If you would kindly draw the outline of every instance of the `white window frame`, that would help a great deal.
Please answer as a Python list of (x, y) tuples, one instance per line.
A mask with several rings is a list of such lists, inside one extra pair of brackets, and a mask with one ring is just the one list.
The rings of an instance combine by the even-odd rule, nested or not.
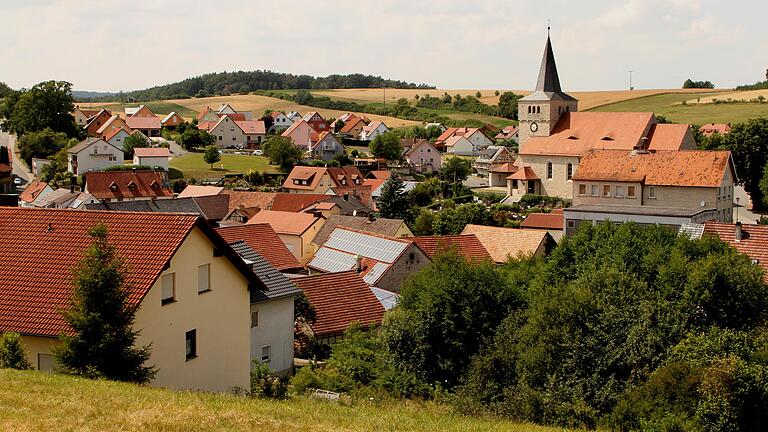
[(649, 191), (648, 198), (651, 199), (655, 199), (657, 198), (656, 194), (656, 190), (655, 186), (649, 186), (649, 188), (648, 193)]
[(261, 349), (261, 363), (267, 363), (267, 364), (271, 362), (271, 345), (263, 345)]

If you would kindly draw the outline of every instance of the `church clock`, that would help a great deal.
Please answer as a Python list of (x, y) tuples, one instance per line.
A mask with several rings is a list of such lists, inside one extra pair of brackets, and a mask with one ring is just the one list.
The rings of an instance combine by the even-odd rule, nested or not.
[(537, 123), (538, 122), (533, 122), (530, 124), (530, 128), (531, 132), (537, 132), (537, 131), (539, 127)]

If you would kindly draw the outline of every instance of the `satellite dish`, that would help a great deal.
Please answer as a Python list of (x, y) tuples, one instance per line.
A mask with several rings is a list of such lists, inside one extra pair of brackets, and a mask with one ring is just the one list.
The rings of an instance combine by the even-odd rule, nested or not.
[(705, 201), (702, 200), (700, 203), (700, 205), (702, 208), (705, 207), (705, 203), (706, 205)]

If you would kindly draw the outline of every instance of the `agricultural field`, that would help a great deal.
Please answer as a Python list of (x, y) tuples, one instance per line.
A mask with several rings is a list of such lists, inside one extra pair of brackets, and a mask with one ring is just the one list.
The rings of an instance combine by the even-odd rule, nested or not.
[(213, 170), (203, 159), (203, 153), (190, 153), (171, 159), (169, 167), (180, 170), (184, 174), (185, 178), (203, 179), (208, 178), (219, 178), (227, 174), (246, 173), (250, 171), (267, 172), (278, 172), (277, 167), (270, 165), (268, 159), (262, 156), (226, 154), (221, 154), (221, 160), (213, 165)]
[(252, 399), (239, 396), (192, 392), (179, 392), (101, 380), (96, 381), (34, 371), (0, 370), (0, 430), (18, 431), (67, 430), (172, 431), (203, 431), (216, 430), (239, 431), (393, 431), (469, 431), (552, 432), (562, 430), (493, 419), (479, 419), (457, 415), (447, 407), (433, 403), (399, 402), (359, 403), (351, 406), (299, 397), (286, 401), (275, 401)]
[(706, 97), (685, 100), (687, 104), (710, 104), (715, 102), (715, 100), (725, 101), (730, 100), (747, 102), (751, 100), (757, 99), (761, 96), (766, 99), (768, 99), (768, 89), (762, 89), (758, 90), (739, 91), (719, 93), (719, 94)]

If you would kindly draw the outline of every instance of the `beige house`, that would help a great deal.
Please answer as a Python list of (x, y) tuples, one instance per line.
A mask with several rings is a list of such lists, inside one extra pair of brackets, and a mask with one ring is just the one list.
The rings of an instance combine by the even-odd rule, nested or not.
[[(112, 136), (118, 129), (122, 129), (131, 134), (133, 131), (128, 125), (125, 120), (120, 117), (119, 115), (115, 114), (103, 123), (101, 127), (98, 128), (96, 132), (96, 136), (100, 138), (104, 138), (108, 136)], [(98, 117), (94, 120), (98, 121)]]
[(268, 223), (278, 235), (292, 254), (303, 264), (311, 258), (313, 250), (311, 244), (312, 240), (325, 222), (325, 218), (319, 213), (311, 213), (265, 210), (261, 210), (247, 222), (248, 225)]
[(89, 138), (67, 150), (68, 162), (68, 171), (79, 176), (91, 171), (99, 171), (111, 166), (123, 164), (124, 153), (122, 149), (102, 139)]
[(160, 167), (167, 171), (171, 154), (169, 148), (163, 147), (146, 147), (142, 148), (135, 148), (134, 153), (133, 164), (139, 166)]
[(0, 281), (0, 331), (13, 331), (21, 334), (31, 363), (39, 370), (51, 370), (57, 367), (50, 349), (60, 334), (69, 329), (60, 312), (67, 307), (72, 294), (71, 273), (91, 241), (86, 231), (98, 224), (106, 224), (109, 242), (115, 246), (129, 268), (125, 284), (131, 287), (130, 301), (138, 306), (134, 326), (140, 333), (136, 344), (152, 346), (149, 363), (159, 370), (151, 385), (168, 388), (224, 392), (249, 388), (249, 373), (251, 368), (250, 325), (250, 290), (264, 290), (264, 286), (251, 270), (223, 240), (199, 216), (184, 214), (113, 212), (43, 209), (1, 208), (0, 213), (0, 242), (19, 252), (6, 257), (7, 267)]

